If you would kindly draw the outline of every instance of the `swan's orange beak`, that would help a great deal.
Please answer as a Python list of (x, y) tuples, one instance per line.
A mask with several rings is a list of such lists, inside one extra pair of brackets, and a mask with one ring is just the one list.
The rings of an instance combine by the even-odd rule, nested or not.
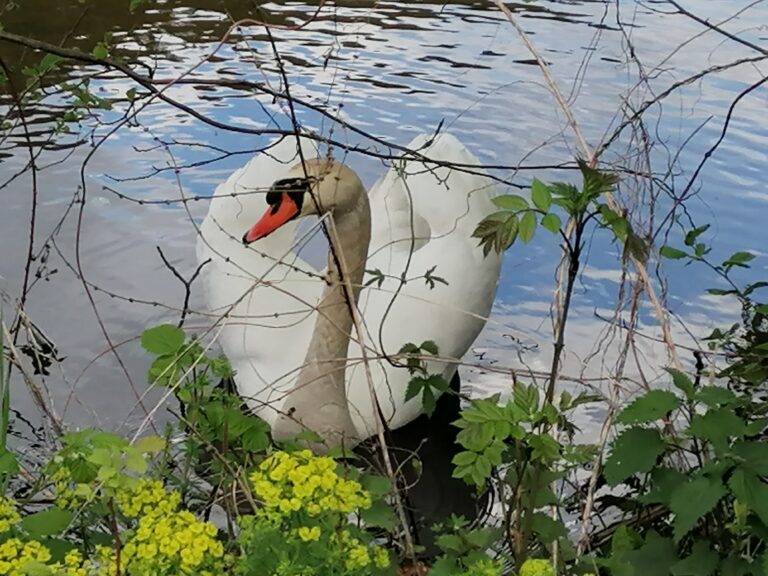
[(269, 208), (258, 222), (249, 230), (244, 235), (242, 240), (245, 245), (249, 244), (267, 236), (292, 219), (299, 214), (299, 208), (295, 201), (284, 191), (280, 198), (280, 202), (275, 204)]

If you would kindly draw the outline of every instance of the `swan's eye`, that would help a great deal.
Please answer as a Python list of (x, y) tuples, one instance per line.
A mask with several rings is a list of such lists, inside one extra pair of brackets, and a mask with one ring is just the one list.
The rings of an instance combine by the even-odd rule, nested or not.
[(267, 193), (266, 198), (268, 205), (272, 206), (272, 212), (275, 213), (279, 208), (283, 200), (283, 195), (286, 194), (295, 202), (299, 210), (301, 209), (305, 192), (309, 191), (309, 180), (305, 178), (300, 178), (289, 178), (278, 180), (273, 183), (269, 192)]

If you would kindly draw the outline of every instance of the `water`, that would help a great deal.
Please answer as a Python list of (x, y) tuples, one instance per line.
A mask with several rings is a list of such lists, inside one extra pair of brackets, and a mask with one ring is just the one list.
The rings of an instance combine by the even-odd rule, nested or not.
[[(142, 109), (135, 119), (102, 142), (125, 110), (131, 81), (113, 74), (92, 81), (98, 95), (117, 100), (114, 110), (84, 124), (85, 143), (67, 135), (40, 154), (35, 249), (50, 241), (44, 271), (29, 295), (27, 313), (65, 357), (42, 379), (58, 413), (70, 423), (135, 428), (145, 415), (137, 406), (137, 395), (146, 393), (145, 406), (153, 406), (163, 391), (144, 389), (148, 360), (136, 340), (145, 327), (177, 318), (185, 290), (158, 257), (157, 245), (186, 278), (195, 270), (193, 220), (204, 217), (207, 202), (138, 204), (143, 201), (210, 195), (214, 187), (270, 138), (220, 130), (159, 102)], [(508, 167), (492, 170), (512, 192), (532, 179), (579, 181), (572, 167), (560, 169), (579, 149), (531, 56), (503, 15), (488, 2), (347, 2), (324, 6), (316, 20), (301, 30), (273, 29), (294, 96), (339, 116), (374, 136), (399, 145), (441, 124), (459, 137), (484, 163)], [(210, 119), (248, 129), (290, 127), (286, 108), (269, 97), (216, 82), (243, 80), (281, 85), (272, 49), (263, 28), (248, 25), (233, 29), (228, 42), (206, 61), (233, 21), (250, 15), (241, 1), (148, 2), (146, 11), (131, 16), (124, 0), (85, 3), (26, 0), (22, 8), (2, 15), (4, 29), (88, 51), (110, 30), (117, 45), (116, 53), (169, 80), (200, 64), (185, 78), (196, 81), (169, 87), (166, 94)], [(663, 4), (608, 3), (571, 1), (513, 5), (517, 17), (560, 84), (587, 141), (594, 147), (618, 125), (617, 111), (624, 102), (635, 108), (674, 83), (711, 66), (758, 54), (712, 32), (693, 38), (704, 29)], [(761, 87), (737, 104), (726, 139), (702, 171), (685, 206), (696, 224), (713, 224), (705, 236), (720, 261), (739, 249), (756, 254), (752, 269), (736, 272), (738, 282), (766, 277), (764, 215), (768, 199), (762, 177), (768, 158), (767, 90)], [(555, 238), (540, 230), (531, 244), (507, 252), (495, 310), (462, 373), (477, 394), (508, 390), (511, 370), (547, 371), (551, 356), (550, 306), (559, 251)], [(648, 110), (646, 118), (654, 170), (680, 193), (706, 150), (717, 140), (732, 99), (768, 71), (761, 61), (703, 77)], [(604, 390), (596, 377), (610, 374), (621, 335), (605, 339), (617, 298), (621, 269), (616, 248), (602, 231), (589, 240), (567, 334), (565, 373)], [(684, 345), (734, 316), (735, 303), (703, 294), (705, 288), (723, 285), (706, 267), (673, 262), (663, 272), (675, 337)], [(19, 296), (26, 258), (31, 205), (31, 179), (28, 173), (4, 185), (0, 227), (0, 287), (10, 300)], [(625, 386), (629, 390), (638, 383), (662, 384), (666, 355), (651, 308), (643, 301), (636, 355), (630, 355)], [(639, 192), (627, 175), (620, 194), (641, 223), (660, 223), (672, 202), (661, 192), (652, 208), (648, 192)], [(304, 106), (297, 107), (299, 122), (349, 145), (373, 146), (372, 142)], [(292, 26), (316, 12), (317, 3), (277, 2), (260, 5), (264, 20)], [(768, 21), (767, 4), (758, 3), (725, 27), (757, 44), (768, 45), (766, 30), (753, 24)], [(30, 157), (19, 129), (0, 145), (0, 173), (3, 181), (24, 168)], [(381, 161), (353, 152), (346, 159), (369, 186), (386, 169)], [(701, 16), (718, 22), (748, 3), (722, 0), (694, 6)], [(0, 56), (14, 68), (13, 80), (20, 85), (19, 62), (34, 63), (35, 54), (0, 43)], [(39, 106), (29, 120), (37, 144), (44, 140), (51, 108)], [(615, 164), (629, 153), (629, 130), (603, 156)], [(639, 67), (626, 57), (630, 41), (649, 81), (637, 90)], [(599, 424), (599, 410), (583, 415), (586, 434)], [(85, 278), (93, 290), (93, 306), (78, 276), (77, 252)], [(13, 390), (17, 406), (28, 405), (20, 379)], [(67, 69), (58, 80), (92, 73), (93, 68)], [(84, 185), (86, 201), (82, 211), (71, 200)], [(679, 229), (672, 227), (669, 243), (681, 245)], [(677, 162), (665, 177), (670, 159), (683, 147)], [(193, 292), (192, 307), (203, 305), (198, 291)], [(119, 352), (126, 374), (117, 365), (112, 348)], [(204, 319), (192, 317), (190, 327), (203, 327)], [(691, 352), (680, 349), (681, 356), (688, 365)]]

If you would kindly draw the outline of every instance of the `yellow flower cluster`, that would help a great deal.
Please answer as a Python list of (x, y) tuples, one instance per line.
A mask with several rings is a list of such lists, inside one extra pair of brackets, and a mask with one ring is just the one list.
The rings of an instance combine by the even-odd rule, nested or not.
[(143, 514), (149, 516), (161, 516), (170, 514), (178, 508), (181, 500), (179, 493), (175, 491), (167, 492), (161, 481), (141, 478), (134, 489), (119, 492), (116, 499), (120, 510), (124, 515), (130, 518), (137, 518)]
[(389, 556), (384, 548), (377, 546), (368, 547), (360, 543), (359, 539), (351, 537), (347, 530), (342, 530), (338, 538), (345, 555), (345, 565), (348, 570), (355, 571), (367, 567), (372, 564), (378, 568), (386, 568), (390, 562)]
[(24, 542), (17, 538), (11, 538), (0, 544), (0, 574), (11, 576), (21, 576), (27, 573), (26, 568), (31, 564), (35, 563), (45, 565), (51, 558), (51, 553), (45, 546), (36, 541)]
[(71, 510), (78, 510), (94, 499), (96, 492), (91, 484), (85, 483), (74, 483), (71, 479), (71, 473), (68, 468), (62, 466), (55, 471), (51, 477), (51, 481), (54, 483), (55, 503), (59, 508)]
[(550, 561), (543, 559), (528, 559), (522, 564), (520, 571), (519, 576), (554, 576), (554, 570)]
[(128, 574), (198, 574), (202, 576), (223, 571), (222, 560), (224, 552), (223, 545), (216, 539), (217, 529), (212, 523), (199, 521), (190, 511), (177, 511), (181, 496), (175, 491), (167, 492), (159, 481), (142, 479), (134, 490), (126, 491), (118, 497), (118, 507), (127, 517), (136, 517), (140, 515), (136, 529), (131, 532), (121, 552), (121, 563)]
[(8, 531), (15, 524), (20, 521), (20, 517), (16, 509), (15, 502), (12, 500), (4, 497), (0, 497), (0, 533)]
[(335, 512), (347, 514), (359, 509), (365, 509), (371, 507), (371, 498), (358, 482), (340, 477), (336, 472), (336, 463), (332, 458), (313, 455), (308, 449), (293, 453), (277, 452), (263, 461), (251, 477), (256, 493), (272, 516), (280, 517), (302, 510), (312, 517), (322, 513)]

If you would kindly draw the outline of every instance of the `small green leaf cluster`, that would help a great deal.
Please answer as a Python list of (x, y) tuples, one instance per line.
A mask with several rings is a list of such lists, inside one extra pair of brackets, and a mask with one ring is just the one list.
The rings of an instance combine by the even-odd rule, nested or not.
[(438, 355), (438, 346), (432, 341), (425, 341), (418, 345), (408, 343), (402, 346), (398, 353), (399, 356), (405, 357), (407, 369), (413, 377), (410, 381), (406, 390), (405, 401), (408, 401), (421, 395), (421, 400), (426, 414), (430, 416), (434, 413), (437, 396), (449, 390), (449, 384), (441, 374), (428, 374), (426, 361), (421, 356), (426, 355)]
[(433, 530), (439, 534), (436, 539), (436, 544), (444, 552), (433, 564), (429, 573), (434, 576), (465, 576), (469, 574), (475, 576), (500, 576), (503, 572), (503, 562), (491, 560), (487, 552), (496, 546), (503, 534), (503, 530), (496, 527), (479, 527), (471, 528), (468, 521), (462, 517), (452, 516), (444, 523), (433, 526)]
[[(615, 238), (623, 244), (625, 257), (632, 256), (644, 261), (647, 255), (646, 243), (633, 232), (631, 225), (625, 215), (618, 213), (607, 204), (600, 201), (601, 197), (613, 190), (618, 180), (615, 174), (595, 169), (582, 160), (577, 160), (583, 181), (581, 189), (569, 183), (557, 182), (548, 185), (537, 179), (532, 180), (530, 200), (516, 194), (507, 194), (496, 197), (493, 201), (501, 210), (490, 215), (481, 221), (473, 233), (486, 255), (492, 251), (501, 252), (512, 246), (518, 238), (527, 244), (532, 240), (539, 225), (553, 233), (561, 233), (572, 253), (579, 249), (585, 225), (594, 218), (604, 227), (612, 230)], [(572, 241), (567, 239), (567, 235), (557, 211), (563, 212), (575, 225), (576, 238)]]
[[(631, 489), (626, 497), (638, 514), (651, 510), (657, 519), (656, 528), (643, 535), (625, 528), (613, 535), (613, 552), (606, 564), (613, 574), (639, 574), (655, 565), (663, 573), (700, 575), (745, 573), (754, 569), (753, 564), (761, 562), (768, 533), (768, 486), (764, 479), (768, 474), (768, 445), (764, 439), (768, 423), (762, 401), (749, 394), (738, 394), (726, 387), (700, 384), (679, 371), (670, 369), (672, 386), (678, 390), (651, 390), (639, 397), (619, 414), (616, 421), (625, 427), (613, 441), (603, 471), (606, 482), (613, 486), (621, 484)], [(688, 423), (680, 435), (667, 426), (658, 426), (663, 422), (682, 418)]]

